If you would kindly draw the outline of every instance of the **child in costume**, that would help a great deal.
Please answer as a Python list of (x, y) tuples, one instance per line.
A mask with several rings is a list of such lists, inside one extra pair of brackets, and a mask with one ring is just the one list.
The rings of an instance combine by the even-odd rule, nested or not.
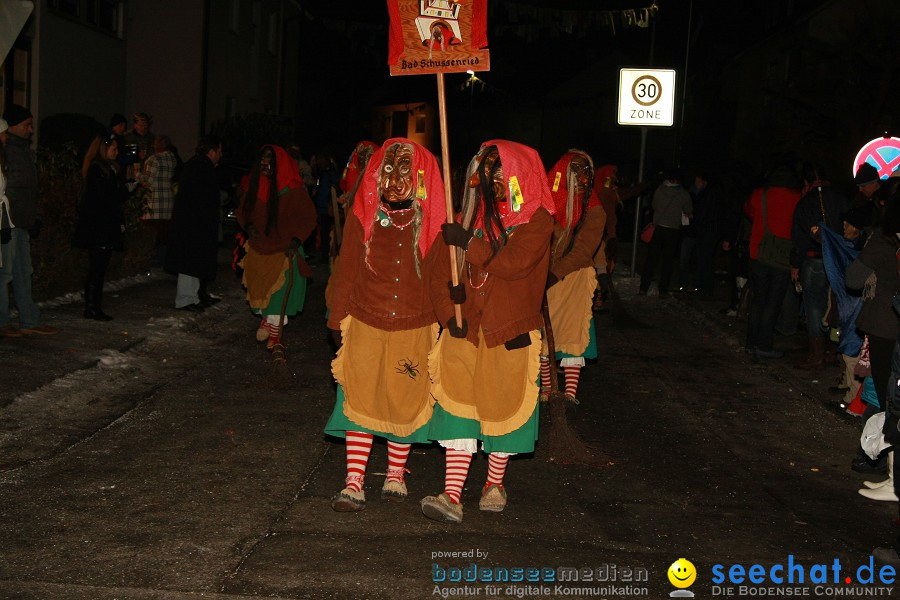
[(316, 227), (316, 213), (302, 180), (295, 160), (281, 146), (267, 145), (261, 149), (256, 164), (242, 182), (243, 192), (237, 214), (238, 221), (247, 233), (246, 253), (241, 265), (244, 269), (242, 282), (247, 291), (246, 296), (251, 309), (262, 317), (256, 335), (258, 342), (267, 341), (268, 350), (280, 343), (281, 327), (288, 322), (288, 318), (302, 310), (305, 300), (307, 279), (312, 273), (305, 260), (299, 241), (305, 239)]
[[(533, 451), (538, 429), (538, 385), (542, 299), (547, 278), (554, 209), (541, 159), (534, 149), (507, 140), (486, 141), (467, 169), (468, 188), (463, 198), (460, 223), (445, 224), (432, 265), (431, 288), (437, 314), (445, 328), (428, 362), (437, 401), (428, 434), (446, 448), (446, 472), (444, 493), (422, 499), (421, 506), (426, 517), (445, 522), (461, 522), (464, 515), (460, 497), (473, 455), (477, 451), (479, 439), (489, 459), (489, 474), (479, 505), (480, 510), (499, 512), (507, 505), (503, 479), (510, 455)], [(456, 252), (460, 283), (448, 291), (450, 251)], [(462, 323), (457, 323), (453, 303), (461, 304)]]
[(435, 157), (421, 146), (403, 138), (391, 138), (368, 161), (345, 227), (340, 259), (332, 276), (328, 323), (339, 349), (331, 368), (338, 385), (336, 406), (324, 432), (346, 438), (347, 472), (345, 487), (332, 500), (332, 508), (340, 513), (365, 509), (364, 477), (374, 435), (387, 438), (388, 467), (381, 497), (391, 500), (403, 500), (408, 495), (404, 477), (411, 442), (428, 442), (427, 427), (434, 405), (427, 370), (427, 357), (437, 338), (437, 320), (428, 295), (424, 275), (429, 252), (444, 220), (443, 184)]
[(593, 187), (593, 164), (590, 156), (579, 150), (569, 150), (548, 173), (555, 210), (555, 223), (551, 246), (551, 266), (547, 281), (547, 299), (555, 345), (555, 357), (550, 358), (546, 347), (541, 357), (541, 372), (542, 400), (546, 400), (551, 386), (550, 360), (560, 360), (565, 380), (565, 393), (568, 399), (575, 402), (581, 370), (585, 364), (585, 358), (597, 358), (597, 350), (592, 307), (597, 278), (592, 259), (603, 239), (607, 215)]

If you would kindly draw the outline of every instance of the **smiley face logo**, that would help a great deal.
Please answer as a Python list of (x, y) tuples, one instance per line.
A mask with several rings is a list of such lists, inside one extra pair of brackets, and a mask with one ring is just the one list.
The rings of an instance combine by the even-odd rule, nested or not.
[(696, 579), (697, 571), (693, 564), (685, 558), (680, 558), (669, 567), (667, 572), (670, 583), (677, 588), (686, 588), (692, 585)]

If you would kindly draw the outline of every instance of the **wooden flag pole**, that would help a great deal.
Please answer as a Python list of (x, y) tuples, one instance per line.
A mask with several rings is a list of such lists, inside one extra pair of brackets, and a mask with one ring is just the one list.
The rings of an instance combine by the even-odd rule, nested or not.
[[(447, 219), (447, 223), (453, 223), (455, 219), (452, 198), (452, 187), (449, 152), (447, 119), (444, 78), (443, 72), (438, 72), (437, 77), (440, 131), (442, 164)], [(450, 246), (450, 260), (451, 282), (454, 287), (459, 284), (459, 277), (456, 251)], [(454, 304), (456, 323), (458, 327), (462, 326), (461, 305)]]

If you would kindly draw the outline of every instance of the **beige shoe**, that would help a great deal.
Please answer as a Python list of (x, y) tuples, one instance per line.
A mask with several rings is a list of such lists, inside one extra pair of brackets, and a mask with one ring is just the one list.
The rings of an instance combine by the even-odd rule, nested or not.
[(256, 332), (256, 340), (260, 342), (264, 342), (268, 340), (269, 336), (269, 331), (265, 318), (261, 322)]
[(479, 504), (479, 509), (483, 511), (496, 512), (502, 512), (507, 504), (507, 492), (502, 486), (495, 484), (487, 484), (484, 489)]
[(408, 494), (407, 488), (404, 479), (405, 474), (410, 471), (404, 468), (388, 468), (386, 471), (386, 478), (382, 488), (381, 495), (382, 499), (397, 502), (401, 502), (405, 500)]
[(332, 498), (331, 505), (332, 509), (337, 512), (357, 512), (365, 509), (365, 495), (364, 491), (356, 491), (351, 488), (346, 487), (337, 495)]
[(424, 515), (429, 518), (441, 522), (461, 523), (463, 519), (463, 508), (461, 503), (453, 503), (447, 494), (442, 493), (437, 496), (430, 496), (423, 498), (420, 502), (421, 508)]
[(390, 480), (386, 479), (381, 492), (381, 498), (385, 500), (396, 502), (402, 502), (407, 498), (408, 494), (407, 488), (405, 482), (391, 479)]

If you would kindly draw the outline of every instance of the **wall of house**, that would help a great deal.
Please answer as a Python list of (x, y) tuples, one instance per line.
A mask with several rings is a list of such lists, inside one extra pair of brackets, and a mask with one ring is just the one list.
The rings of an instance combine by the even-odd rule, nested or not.
[[(282, 29), (281, 3), (275, 0), (222, 0), (210, 3), (209, 28), (209, 54), (206, 107), (206, 125), (224, 117), (248, 112), (257, 113), (278, 114), (281, 101), (279, 86), (281, 79), (279, 57), (296, 42), (289, 43), (284, 49), (279, 49)], [(292, 108), (294, 104), (284, 104)]]
[(125, 76), (125, 42), (114, 35), (84, 25), (75, 20), (47, 10), (44, 2), (36, 2), (36, 24), (37, 36), (32, 47), (40, 46), (32, 61), (33, 102), (32, 111), (36, 117), (36, 125), (43, 118), (62, 113), (77, 113), (90, 116), (107, 126), (111, 114), (124, 111), (126, 93)]
[(201, 128), (201, 104), (203, 77), (203, 1), (186, 2), (179, 0), (132, 0), (126, 4), (125, 40), (127, 49), (126, 91), (124, 105), (117, 109), (129, 117), (136, 112), (145, 112), (153, 116), (152, 132), (170, 136), (184, 160), (192, 156)]

